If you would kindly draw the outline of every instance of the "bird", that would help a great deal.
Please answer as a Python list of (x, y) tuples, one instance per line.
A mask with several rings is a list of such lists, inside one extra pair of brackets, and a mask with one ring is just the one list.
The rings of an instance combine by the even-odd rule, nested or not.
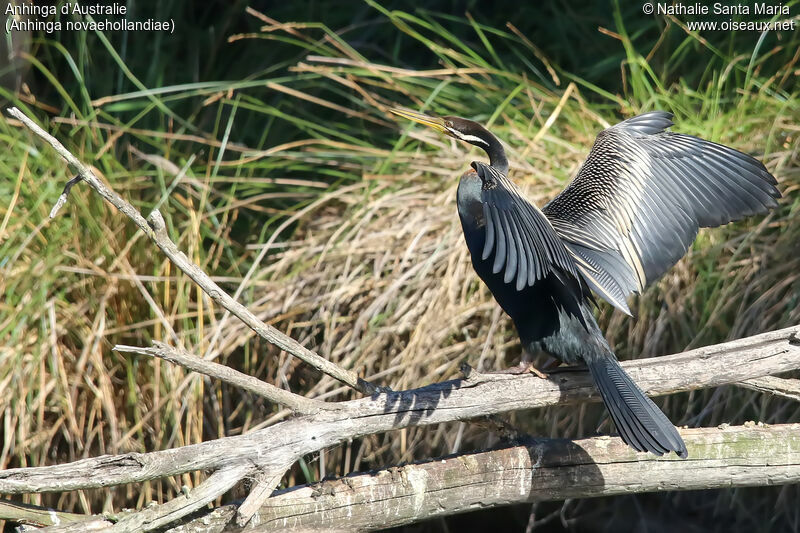
[(515, 326), (525, 355), (545, 352), (568, 365), (586, 366), (622, 440), (635, 450), (661, 456), (673, 452), (680, 458), (688, 457), (687, 447), (675, 426), (623, 369), (594, 317), (595, 294), (632, 317), (627, 298), (656, 281), (685, 254), (701, 228), (715, 227), (750, 216), (764, 214), (776, 206), (781, 195), (775, 179), (760, 161), (735, 149), (693, 136), (669, 131), (674, 115), (663, 111), (651, 111), (629, 118), (598, 133), (589, 155), (569, 184), (541, 209), (527, 200), (509, 176), (509, 162), (501, 141), (479, 123), (455, 116), (439, 117), (393, 107), (390, 112), (485, 150), (490, 162), (474, 161), (460, 179), (457, 191), (457, 209), (474, 270)]

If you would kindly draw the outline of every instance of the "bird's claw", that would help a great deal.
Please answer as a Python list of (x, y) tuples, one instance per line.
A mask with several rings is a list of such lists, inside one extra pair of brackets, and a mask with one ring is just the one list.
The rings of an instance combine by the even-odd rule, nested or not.
[(528, 369), (529, 372), (537, 376), (542, 379), (548, 379), (548, 375), (537, 368), (533, 365), (531, 364)]

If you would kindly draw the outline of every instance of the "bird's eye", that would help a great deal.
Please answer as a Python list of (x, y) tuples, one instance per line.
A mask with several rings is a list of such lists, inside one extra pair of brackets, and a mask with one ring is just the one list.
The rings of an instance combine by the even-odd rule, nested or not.
[(453, 128), (453, 124), (452, 121), (446, 121), (445, 124), (446, 127), (451, 129)]

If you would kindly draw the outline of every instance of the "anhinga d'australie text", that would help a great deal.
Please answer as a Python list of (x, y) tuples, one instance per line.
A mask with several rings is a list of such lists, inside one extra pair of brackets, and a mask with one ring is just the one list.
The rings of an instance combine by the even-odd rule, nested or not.
[(661, 455), (673, 451), (684, 459), (687, 455), (685, 444), (674, 425), (625, 373), (598, 326), (591, 310), (592, 290), (624, 313), (631, 314), (626, 299), (632, 293), (641, 291), (676, 263), (686, 252), (701, 227), (713, 227), (770, 210), (780, 196), (775, 179), (758, 160), (733, 149), (695, 137), (666, 131), (672, 124), (672, 114), (656, 110), (631, 118), (600, 132), (585, 163), (570, 184), (541, 210), (526, 200), (508, 176), (509, 164), (500, 141), (480, 124), (457, 117), (435, 117), (393, 108), (391, 112), (478, 147), (486, 151), (490, 163), (475, 161), (460, 180), (457, 195), (458, 214), (475, 271), (513, 321), (526, 354), (543, 350), (567, 364), (586, 364), (622, 439), (634, 449)]

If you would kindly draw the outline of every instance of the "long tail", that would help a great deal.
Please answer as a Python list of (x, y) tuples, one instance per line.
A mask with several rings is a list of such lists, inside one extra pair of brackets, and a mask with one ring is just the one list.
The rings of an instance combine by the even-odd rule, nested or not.
[(626, 373), (612, 354), (604, 354), (587, 357), (587, 365), (609, 412), (623, 441), (638, 451), (647, 451), (660, 456), (673, 450), (680, 458), (686, 458), (688, 454), (685, 444), (675, 427), (659, 408), (648, 398)]

